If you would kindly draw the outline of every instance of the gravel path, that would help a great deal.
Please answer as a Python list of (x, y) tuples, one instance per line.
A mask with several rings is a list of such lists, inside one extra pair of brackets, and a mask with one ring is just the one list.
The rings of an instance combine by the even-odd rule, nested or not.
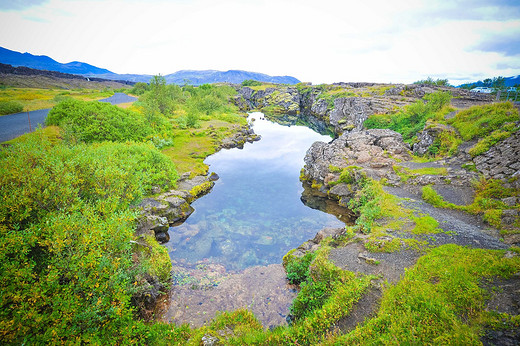
[[(13, 139), (24, 134), (35, 130), (39, 125), (43, 126), (48, 113), (51, 109), (43, 109), (34, 111), (18, 113), (2, 116), (0, 116), (0, 143)], [(100, 100), (98, 101), (114, 104), (126, 103), (136, 101), (137, 98), (129, 96), (123, 93), (115, 93), (114, 95), (108, 98)], [(29, 126), (29, 118), (30, 120), (30, 129)]]
[(477, 248), (494, 249), (507, 249), (509, 246), (500, 241), (498, 231), (487, 226), (483, 223), (479, 217), (461, 211), (441, 208), (436, 208), (425, 202), (416, 198), (416, 196), (404, 189), (393, 187), (384, 187), (385, 191), (398, 197), (406, 198), (401, 202), (404, 207), (412, 209), (436, 219), (439, 223), (439, 227), (450, 234), (443, 233), (428, 235), (430, 242), (436, 245), (441, 245), (451, 243), (463, 246), (468, 246)]
[[(424, 240), (435, 247), (446, 244), (454, 244), (476, 248), (493, 249), (509, 249), (508, 245), (499, 240), (499, 232), (484, 224), (479, 217), (460, 211), (440, 208), (436, 208), (425, 202), (418, 195), (412, 191), (397, 187), (391, 187), (385, 186), (385, 191), (402, 199), (400, 202), (403, 207), (415, 210), (417, 214), (429, 215), (439, 222), (439, 226), (445, 233), (412, 236), (420, 240)], [(396, 283), (404, 273), (406, 268), (413, 266), (422, 253), (412, 250), (405, 250), (389, 253), (373, 253), (365, 250), (361, 243), (351, 243), (346, 246), (332, 249), (328, 258), (339, 267), (345, 269), (366, 274), (379, 275), (390, 282)], [(377, 264), (371, 263), (376, 260)]]

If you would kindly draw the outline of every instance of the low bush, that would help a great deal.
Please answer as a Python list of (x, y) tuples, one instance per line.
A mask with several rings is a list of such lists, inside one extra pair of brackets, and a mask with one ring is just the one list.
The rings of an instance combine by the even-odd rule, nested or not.
[(296, 257), (291, 255), (291, 253), (284, 257), (284, 266), (287, 274), (287, 278), (291, 284), (295, 284), (297, 285), (307, 280), (309, 273), (309, 266), (312, 261), (315, 257), (315, 253), (310, 252), (301, 257)]
[(167, 129), (169, 124), (165, 121), (157, 118), (158, 128), (153, 129), (152, 124), (142, 115), (136, 112), (123, 109), (107, 103), (95, 102), (88, 102), (72, 100), (66, 100), (55, 106), (49, 113), (46, 120), (46, 125), (56, 125), (64, 128), (64, 135), (69, 141), (90, 143), (104, 141), (115, 141), (119, 142), (130, 141), (141, 141), (159, 131)]
[[(154, 186), (172, 187), (178, 176), (170, 160), (148, 144), (106, 142), (93, 145), (79, 144), (75, 146), (53, 143), (37, 132), (31, 137), (3, 149), (0, 153), (0, 292), (0, 344), (54, 344), (71, 343), (118, 344), (151, 343), (159, 327), (148, 328), (143, 322), (136, 319), (131, 297), (141, 289), (139, 284), (146, 275), (156, 275), (167, 281), (171, 264), (165, 250), (156, 246), (145, 256), (134, 258), (132, 244), (136, 214), (130, 207)], [(169, 334), (162, 329), (162, 338)], [(145, 261), (141, 265), (136, 260)]]
[(0, 101), (0, 115), (4, 115), (17, 113), (22, 112), (24, 108), (22, 104), (16, 101)]
[(243, 86), (259, 86), (263, 83), (255, 80), (248, 79), (250, 80), (245, 80), (240, 84)]

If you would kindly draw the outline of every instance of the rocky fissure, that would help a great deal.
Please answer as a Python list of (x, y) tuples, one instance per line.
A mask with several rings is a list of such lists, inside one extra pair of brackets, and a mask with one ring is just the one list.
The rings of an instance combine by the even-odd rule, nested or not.
[(269, 113), (291, 115), (314, 116), (333, 127), (336, 134), (338, 135), (346, 131), (359, 130), (363, 129), (363, 123), (372, 114), (389, 114), (399, 108), (412, 103), (435, 91), (448, 91), (454, 96), (452, 104), (457, 107), (462, 108), (489, 103), (493, 100), (491, 95), (470, 92), (467, 90), (455, 88), (424, 85), (418, 85), (363, 83), (337, 83), (330, 86), (329, 90), (322, 86), (313, 86), (302, 84), (297, 86), (279, 87), (269, 87), (258, 90), (248, 87), (237, 87), (238, 93), (233, 102), (243, 111), (260, 110)]

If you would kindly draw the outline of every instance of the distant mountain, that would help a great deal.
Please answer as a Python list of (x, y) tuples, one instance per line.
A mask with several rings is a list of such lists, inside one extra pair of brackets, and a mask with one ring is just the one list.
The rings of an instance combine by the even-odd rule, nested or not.
[(222, 71), (210, 70), (204, 70), (200, 71), (194, 70), (183, 70), (164, 76), (167, 82), (167, 83), (178, 84), (184, 84), (187, 82), (194, 85), (198, 85), (208, 83), (228, 82), (229, 83), (239, 84), (246, 80), (252, 80), (280, 84), (296, 84), (301, 82), (297, 79), (290, 76), (272, 76), (260, 73), (237, 70)]
[[(34, 69), (23, 66), (18, 66), (16, 67), (11, 65), (0, 63), (0, 81), (5, 78), (9, 79), (9, 76), (20, 76), (43, 77), (47, 79), (46, 81), (39, 80), (38, 78), (31, 78), (34, 83), (27, 83), (31, 85), (37, 84), (42, 85), (49, 85), (50, 82), (52, 86), (53, 81), (59, 82), (60, 86), (68, 83), (76, 85), (80, 84), (84, 86), (88, 85), (88, 82), (95, 82), (107, 83), (113, 85), (113, 83), (118, 83), (117, 87), (123, 86), (123, 84), (130, 85), (134, 85), (134, 82), (117, 80), (118, 81), (104, 79), (97, 77), (87, 77), (82, 75), (63, 73), (55, 71)], [(13, 83), (12, 79), (7, 83)], [(70, 81), (74, 79), (74, 83)], [(95, 84), (97, 83), (90, 83)]]
[[(518, 76), (506, 77), (505, 80), (505, 86), (507, 87), (514, 86), (518, 84), (520, 84), (520, 75), (516, 75)], [(476, 82), (463, 84), (458, 86), (459, 87), (465, 87), (469, 86), (478, 87), (486, 86), (484, 82), (480, 80)]]
[(58, 62), (47, 56), (43, 56), (33, 55), (29, 53), (21, 53), (0, 47), (0, 63), (8, 64), (16, 67), (21, 66), (42, 70), (55, 71), (63, 73), (75, 74), (79, 74), (83, 75), (88, 74), (99, 74), (112, 73), (109, 70), (100, 68), (81, 62), (76, 61), (63, 64)]
[[(237, 70), (222, 71), (212, 70), (182, 70), (164, 76), (168, 84), (175, 84), (182, 85), (187, 83), (192, 85), (196, 85), (227, 82), (230, 83), (239, 84), (246, 80), (253, 80), (278, 84), (288, 84), (292, 85), (301, 82), (297, 79), (290, 76), (272, 76), (260, 73)], [(93, 76), (106, 79), (117, 80), (125, 80), (133, 82), (143, 82), (148, 83), (153, 75), (123, 74), (106, 73), (104, 74), (86, 74), (86, 76)]]
[[(0, 47), (0, 63), (8, 64), (16, 67), (22, 66), (40, 70), (56, 71), (59, 72), (113, 80), (148, 83), (153, 75), (127, 74), (117, 74), (105, 69), (99, 68), (86, 63), (76, 61), (64, 64), (58, 62), (47, 56), (39, 56), (28, 53), (21, 53)], [(207, 83), (214, 83), (225, 82), (239, 84), (248, 79), (279, 84), (296, 84), (301, 81), (291, 76), (272, 76), (260, 73), (237, 70), (222, 71), (210, 70), (181, 70), (164, 76), (168, 84), (184, 84), (187, 82), (193, 85), (199, 85)]]

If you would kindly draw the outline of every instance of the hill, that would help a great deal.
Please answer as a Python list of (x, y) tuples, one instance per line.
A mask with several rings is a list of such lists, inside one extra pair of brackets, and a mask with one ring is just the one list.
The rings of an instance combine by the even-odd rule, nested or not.
[[(17, 67), (22, 66), (34, 69), (42, 70), (55, 71), (59, 72), (113, 80), (148, 83), (152, 76), (144, 74), (119, 74), (82, 62), (75, 61), (63, 64), (45, 55), (33, 55), (29, 53), (21, 53), (0, 47), (0, 63), (7, 64)], [(184, 84), (188, 82), (193, 85), (224, 82), (239, 84), (248, 79), (279, 84), (296, 84), (301, 81), (291, 76), (272, 76), (261, 73), (238, 70), (221, 71), (213, 70), (182, 70), (164, 76), (168, 84)]]
[(86, 63), (75, 61), (64, 64), (60, 63), (49, 57), (44, 55), (33, 55), (29, 53), (22, 53), (14, 51), (1, 47), (0, 48), (0, 62), (11, 65), (16, 67), (21, 66), (29, 67), (34, 69), (54, 71), (72, 74), (95, 74), (112, 73), (109, 70), (96, 67)]
[(126, 86), (136, 84), (131, 82), (110, 80), (92, 77), (86, 77), (79, 75), (46, 70), (35, 69), (22, 66), (15, 67), (11, 65), (0, 63), (0, 84), (12, 87), (53, 89), (51, 88), (68, 89), (78, 88), (97, 89), (101, 89), (106, 87), (113, 88), (121, 88)]

